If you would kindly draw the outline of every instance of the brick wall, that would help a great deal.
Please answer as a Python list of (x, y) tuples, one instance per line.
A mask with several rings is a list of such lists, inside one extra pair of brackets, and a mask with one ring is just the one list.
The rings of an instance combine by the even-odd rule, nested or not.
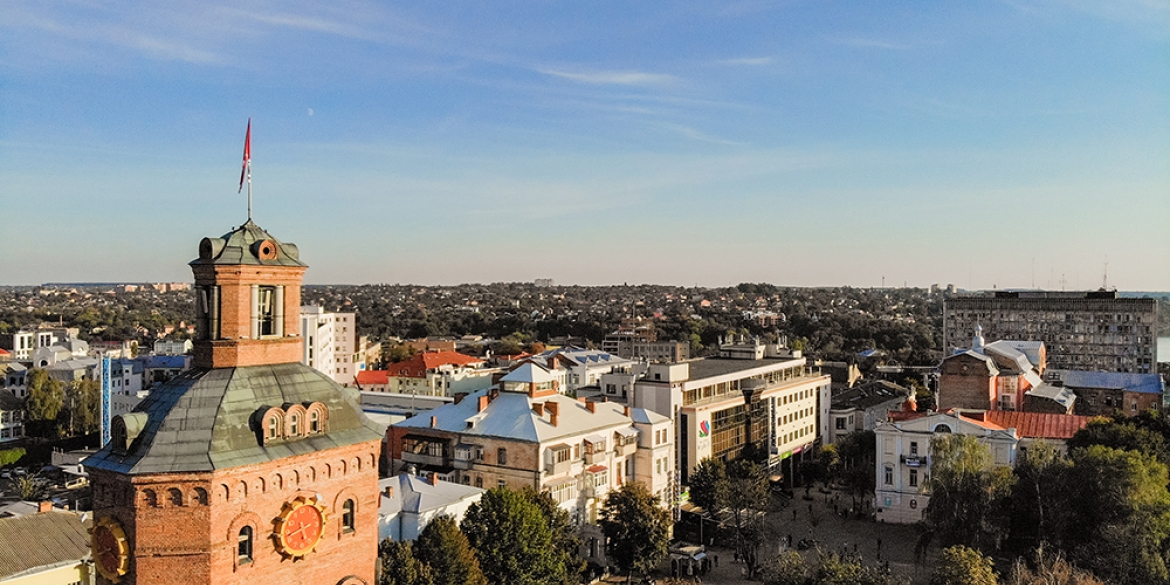
[[(377, 553), (378, 457), (380, 441), (372, 441), (267, 463), (204, 473), (162, 474), (129, 477), (93, 469), (95, 519), (111, 514), (124, 525), (131, 548), (130, 572), (122, 582), (131, 585), (274, 584), (335, 585), (352, 576), (373, 585)], [(272, 530), (284, 504), (298, 496), (319, 497), (328, 514), (325, 535), (312, 553), (299, 560), (286, 559), (276, 548)], [(238, 534), (245, 524), (253, 527), (253, 562), (240, 564), (237, 554)], [(343, 534), (340, 507), (347, 498), (355, 501), (355, 531)]]
[(944, 361), (941, 371), (937, 401), (937, 407), (940, 411), (953, 408), (978, 409), (982, 410), (995, 409), (995, 377), (990, 374), (985, 363), (980, 360), (965, 356), (958, 356)]

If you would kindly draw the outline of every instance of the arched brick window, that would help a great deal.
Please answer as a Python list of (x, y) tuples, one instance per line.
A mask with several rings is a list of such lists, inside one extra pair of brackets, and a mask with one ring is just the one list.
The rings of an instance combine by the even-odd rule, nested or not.
[(194, 496), (193, 500), (195, 504), (205, 506), (209, 504), (208, 492), (204, 489), (200, 487), (196, 487), (194, 490)]
[(145, 505), (153, 507), (158, 507), (158, 499), (157, 495), (155, 491), (151, 489), (146, 489), (142, 491)]
[(253, 528), (250, 526), (243, 526), (239, 532), (237, 542), (237, 562), (241, 565), (253, 562)]
[(184, 501), (183, 494), (181, 490), (177, 488), (170, 488), (168, 491), (168, 498), (171, 505), (178, 506), (183, 506)]
[(266, 416), (264, 420), (265, 435), (266, 441), (273, 441), (281, 439), (283, 434), (281, 417), (277, 413), (273, 413)]
[(354, 533), (356, 516), (355, 511), (355, 501), (352, 499), (346, 499), (342, 505), (341, 528), (343, 533)]

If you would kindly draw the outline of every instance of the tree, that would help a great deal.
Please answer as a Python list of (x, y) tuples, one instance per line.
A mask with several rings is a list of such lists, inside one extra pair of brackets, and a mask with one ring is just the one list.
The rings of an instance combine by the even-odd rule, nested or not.
[(559, 562), (565, 566), (567, 575), (571, 578), (579, 577), (586, 570), (586, 562), (577, 554), (581, 543), (571, 522), (568, 512), (561, 508), (548, 492), (536, 492), (530, 489), (526, 489), (521, 492), (538, 505), (550, 528), (553, 549), (559, 552)]
[(12, 449), (0, 450), (0, 467), (8, 466), (16, 463), (25, 456), (26, 452), (25, 448), (14, 448)]
[(488, 585), (466, 536), (459, 528), (452, 517), (443, 515), (432, 519), (420, 534), (415, 544), (414, 553), (417, 559), (430, 567), (433, 585)]
[(1005, 581), (1005, 585), (1105, 585), (1103, 582), (1088, 572), (1076, 567), (1066, 560), (1062, 554), (1058, 552), (1054, 554), (1047, 551), (1042, 547), (1036, 550), (1033, 556), (1033, 562), (1034, 568), (1030, 568), (1023, 558), (1017, 558), (1009, 578)]
[(762, 520), (764, 509), (769, 499), (768, 480), (762, 466), (746, 459), (738, 459), (728, 466), (729, 485), (727, 503), (732, 512), (736, 531), (736, 543), (739, 555), (748, 566), (748, 576), (753, 577), (759, 565), (758, 550), (766, 536)]
[(1011, 492), (1011, 506), (1010, 527), (1011, 539), (1027, 548), (1040, 547), (1045, 540), (1051, 540), (1063, 533), (1067, 515), (1065, 508), (1068, 501), (1068, 494), (1065, 488), (1068, 472), (1071, 462), (1049, 443), (1037, 441), (1018, 460), (1013, 472), (1016, 480)]
[(726, 464), (720, 459), (707, 458), (699, 462), (694, 473), (690, 474), (689, 485), (690, 502), (709, 513), (715, 513), (727, 506), (730, 487)]
[(978, 551), (974, 549), (959, 545), (944, 549), (941, 555), (940, 561), (930, 581), (930, 585), (997, 585), (998, 581), (992, 560)]
[(645, 575), (667, 558), (672, 520), (670, 512), (660, 507), (657, 496), (652, 495), (643, 483), (631, 482), (623, 485), (619, 490), (611, 492), (606, 499), (599, 523), (607, 539), (606, 550), (608, 558), (629, 576), (635, 571)]
[(379, 574), (378, 585), (433, 585), (430, 568), (415, 557), (412, 543), (395, 541), (388, 538), (379, 543)]
[(1011, 470), (1004, 466), (992, 466), (991, 451), (974, 437), (966, 435), (939, 435), (931, 440), (932, 461), (930, 482), (931, 498), (926, 510), (926, 516), (945, 545), (961, 544), (971, 546), (997, 548), (1008, 527), (1007, 502), (1014, 480)]
[(1072, 451), (1072, 464), (1064, 484), (1070, 495), (1064, 512), (1069, 516), (1060, 544), (1074, 562), (1111, 582), (1124, 583), (1164, 583), (1170, 580), (1166, 557), (1166, 549), (1170, 535), (1170, 494), (1167, 490), (1168, 468), (1150, 455), (1095, 445)]
[(76, 380), (65, 385), (63, 410), (68, 418), (68, 435), (73, 437), (76, 433), (89, 434), (97, 431), (100, 423), (100, 386), (96, 380)]
[(28, 475), (18, 476), (15, 483), (22, 500), (28, 501), (41, 499), (45, 491), (39, 477), (33, 473)]
[(568, 584), (575, 583), (579, 575), (572, 567), (567, 565), (563, 550), (559, 549), (548, 519), (533, 492), (516, 492), (501, 486), (486, 491), (479, 501), (469, 508), (462, 523), (462, 528), (475, 551), (483, 573), (490, 583), (506, 583), (511, 585)]
[(52, 422), (55, 422), (64, 404), (64, 391), (61, 382), (50, 377), (47, 371), (43, 369), (34, 369), (29, 373), (28, 384), (29, 395), (26, 403), (29, 419), (38, 424), (42, 433), (48, 433)]
[(764, 585), (805, 585), (809, 583), (811, 576), (809, 569), (800, 553), (793, 551), (787, 551), (778, 557), (774, 558), (762, 567), (760, 574)]
[(1156, 457), (1163, 463), (1170, 464), (1170, 450), (1167, 446), (1166, 438), (1161, 434), (1148, 428), (1140, 427), (1130, 422), (1117, 422), (1110, 420), (1094, 420), (1067, 441), (1067, 446), (1070, 451), (1094, 445), (1101, 445), (1118, 449), (1135, 451)]

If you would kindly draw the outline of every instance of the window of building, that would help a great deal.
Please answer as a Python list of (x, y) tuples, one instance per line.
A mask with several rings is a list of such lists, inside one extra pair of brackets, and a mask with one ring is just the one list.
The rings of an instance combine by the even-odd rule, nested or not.
[(475, 487), (480, 488), (484, 487), (483, 486), (483, 479), (480, 475), (475, 478)]
[(260, 336), (271, 336), (277, 334), (276, 323), (276, 286), (259, 286), (258, 290), (257, 305), (256, 310)]
[(279, 439), (281, 435), (280, 430), (280, 420), (278, 416), (272, 414), (267, 421), (267, 438), (271, 440)]
[(837, 430), (845, 430), (845, 419), (842, 417), (840, 417), (835, 420), (836, 425), (835, 425)]
[(914, 456), (918, 456), (918, 444), (916, 441), (912, 441), (911, 443), (910, 441), (910, 454)]
[(892, 466), (886, 466), (884, 470), (884, 485), (893, 485), (893, 470)]
[(295, 414), (290, 417), (290, 427), (289, 431), (291, 436), (299, 436), (300, 424), (300, 416), (297, 414)]
[(499, 448), (497, 452), (497, 464), (502, 465), (507, 465), (507, 452), (505, 448)]
[(249, 526), (244, 526), (240, 531), (238, 537), (238, 563), (241, 564), (251, 563), (253, 559), (253, 529)]
[(497, 483), (498, 487), (502, 487), (500, 488), (506, 487), (506, 481), (502, 479), (499, 479)]
[(565, 446), (553, 449), (553, 461), (555, 465), (569, 461), (571, 452), (568, 446)]
[(309, 432), (315, 434), (321, 432), (320, 421), (320, 413), (315, 409), (309, 412)]
[(353, 499), (346, 499), (342, 506), (342, 514), (341, 523), (343, 532), (348, 533), (354, 532), (355, 528), (355, 504)]
[(909, 487), (918, 487), (918, 470), (914, 469), (909, 470)]

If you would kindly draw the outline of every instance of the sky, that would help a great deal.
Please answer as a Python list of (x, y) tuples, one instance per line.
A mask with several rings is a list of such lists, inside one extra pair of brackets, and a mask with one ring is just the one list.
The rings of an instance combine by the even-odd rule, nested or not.
[(647, 283), (713, 286), (759, 281), (789, 286), (929, 286), (1083, 289), (1170, 290), (1170, 0), (1054, 0), (863, 2), (722, 0), (710, 2), (371, 2), (348, 0), (157, 2), (0, 0), (0, 283), (185, 281), (200, 238), (220, 235), (246, 221), (246, 196), (238, 193), (245, 126), (252, 119), (254, 220), (278, 239), (298, 244), (312, 284), (502, 282), (552, 278), (559, 284)]

